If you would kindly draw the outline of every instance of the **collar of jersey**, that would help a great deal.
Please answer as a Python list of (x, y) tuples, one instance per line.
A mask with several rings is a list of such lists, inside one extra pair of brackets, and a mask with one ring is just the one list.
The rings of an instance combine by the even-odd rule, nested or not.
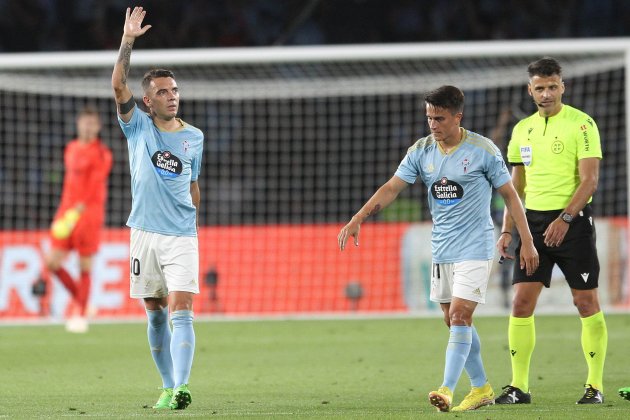
[(461, 139), (459, 143), (454, 147), (447, 152), (444, 151), (441, 145), (437, 142), (437, 146), (441, 154), (446, 155), (452, 155), (465, 141), (467, 137), (467, 130), (462, 127), (460, 127)]
[(175, 119), (180, 123), (180, 127), (179, 127), (174, 130), (166, 130), (162, 129), (159, 127), (154, 123), (155, 126), (159, 131), (167, 133), (172, 133), (177, 132), (185, 128), (185, 122), (179, 118), (176, 117)]

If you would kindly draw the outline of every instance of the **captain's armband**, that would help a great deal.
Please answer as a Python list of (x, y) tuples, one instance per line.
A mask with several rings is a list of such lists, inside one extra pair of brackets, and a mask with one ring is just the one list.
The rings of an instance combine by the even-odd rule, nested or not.
[(124, 115), (128, 113), (132, 110), (135, 105), (134, 97), (132, 95), (129, 100), (126, 102), (122, 104), (118, 104), (119, 112), (120, 115)]

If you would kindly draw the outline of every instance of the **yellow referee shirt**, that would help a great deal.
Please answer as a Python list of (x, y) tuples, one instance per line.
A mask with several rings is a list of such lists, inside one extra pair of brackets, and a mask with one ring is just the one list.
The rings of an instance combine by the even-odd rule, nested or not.
[(527, 209), (543, 211), (564, 209), (570, 201), (580, 182), (578, 168), (579, 159), (594, 157), (602, 159), (600, 137), (596, 123), (589, 115), (568, 105), (563, 105), (559, 113), (551, 117), (541, 117), (538, 112), (522, 120), (515, 126), (508, 147), (508, 162), (513, 165), (524, 165), (526, 177), (525, 198), (525, 205)]

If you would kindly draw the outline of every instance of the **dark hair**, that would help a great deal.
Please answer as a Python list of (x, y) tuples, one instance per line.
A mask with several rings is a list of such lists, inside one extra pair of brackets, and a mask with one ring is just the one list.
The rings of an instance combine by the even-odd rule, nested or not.
[(426, 103), (435, 107), (449, 110), (453, 115), (457, 113), (463, 112), (464, 104), (464, 94), (460, 89), (454, 86), (450, 86), (446, 85), (429, 92), (423, 97)]
[(528, 73), (530, 78), (536, 76), (549, 77), (555, 75), (562, 76), (562, 68), (557, 60), (551, 57), (546, 56), (536, 61), (532, 62), (528, 65)]
[(144, 91), (145, 91), (149, 88), (151, 81), (157, 78), (171, 78), (175, 79), (174, 73), (172, 71), (164, 69), (152, 69), (145, 73), (141, 84)]

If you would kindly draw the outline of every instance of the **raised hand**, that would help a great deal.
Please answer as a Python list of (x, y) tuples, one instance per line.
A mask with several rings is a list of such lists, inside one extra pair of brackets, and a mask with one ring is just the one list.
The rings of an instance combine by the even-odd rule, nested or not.
[(133, 11), (131, 11), (131, 8), (127, 8), (126, 13), (123, 36), (127, 37), (136, 38), (142, 35), (149, 29), (153, 26), (149, 25), (142, 27), (142, 23), (146, 15), (146, 11), (141, 7), (134, 7)]

